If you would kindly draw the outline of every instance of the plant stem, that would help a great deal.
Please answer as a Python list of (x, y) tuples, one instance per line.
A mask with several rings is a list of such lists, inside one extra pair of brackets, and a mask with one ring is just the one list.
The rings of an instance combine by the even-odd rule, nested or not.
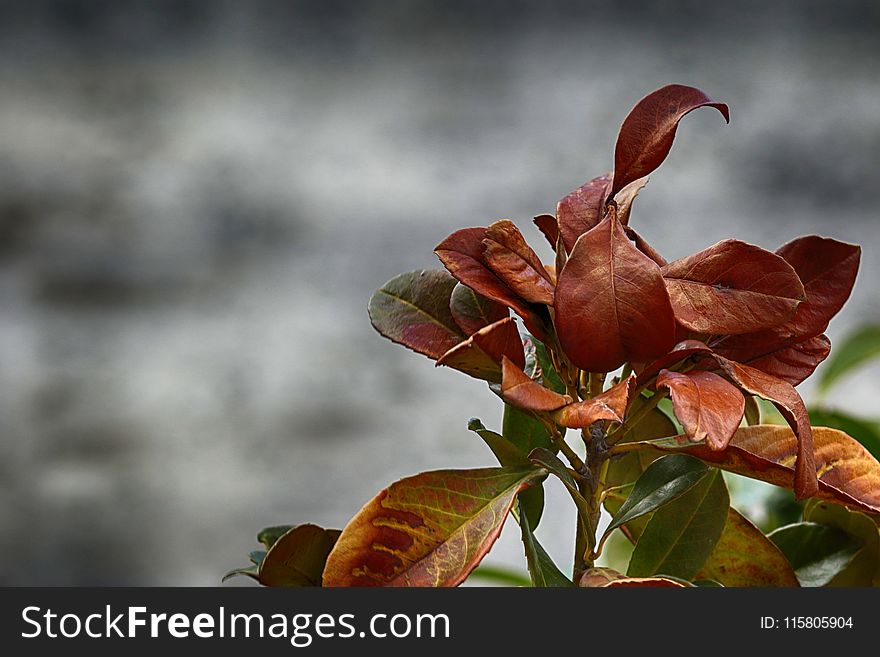
[(664, 389), (657, 392), (643, 403), (634, 413), (627, 418), (621, 426), (609, 435), (609, 443), (613, 445), (621, 439), (635, 426), (651, 412), (659, 403), (663, 399), (667, 397), (668, 391)]

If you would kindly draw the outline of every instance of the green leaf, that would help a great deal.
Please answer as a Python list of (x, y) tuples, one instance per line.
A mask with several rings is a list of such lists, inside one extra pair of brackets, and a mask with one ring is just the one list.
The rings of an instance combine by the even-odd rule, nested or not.
[[(488, 446), (502, 466), (513, 467), (530, 467), (531, 463), (528, 458), (516, 445), (502, 436), (485, 428), (481, 421), (475, 417), (468, 421), (468, 429), (478, 434)], [(532, 526), (537, 527), (542, 516), (545, 497), (542, 483), (537, 483), (519, 495), (519, 499), (521, 506), (527, 515)]]
[(706, 579), (711, 579), (729, 587), (798, 587), (798, 581), (792, 568), (783, 553), (753, 524), (735, 509), (730, 506), (722, 534), (714, 549), (703, 565), (697, 576)]
[(589, 504), (580, 492), (574, 479), (565, 465), (553, 452), (544, 448), (537, 448), (529, 454), (529, 460), (553, 474), (561, 481), (571, 496), (577, 508), (579, 521), (584, 531), (588, 531), (590, 514), (589, 509)]
[(533, 336), (530, 338), (534, 345), (536, 360), (541, 372), (541, 381), (544, 386), (560, 394), (564, 394), (566, 390), (565, 386), (558, 373), (554, 367), (549, 353), (545, 344)]
[(519, 587), (527, 587), (531, 586), (530, 579), (519, 572), (511, 569), (490, 565), (481, 565), (472, 571), (468, 579), (479, 579), (504, 585)]
[(513, 467), (530, 465), (527, 455), (515, 444), (503, 436), (495, 432), (488, 430), (478, 418), (471, 418), (468, 422), (468, 429), (478, 434), (495, 456), (499, 463), (503, 466)]
[(259, 582), (265, 586), (280, 587), (319, 587), (327, 558), (334, 545), (341, 534), (340, 530), (328, 530), (312, 524), (303, 524), (294, 527), (280, 537), (267, 552), (259, 567)]
[(841, 430), (860, 443), (876, 458), (880, 461), (880, 428), (876, 423), (838, 411), (818, 408), (811, 408), (809, 411), (811, 426), (823, 426)]
[(755, 397), (751, 395), (745, 395), (745, 411), (744, 416), (747, 424), (750, 426), (756, 425), (761, 423), (761, 414), (759, 405)]
[(810, 522), (803, 522), (780, 528), (769, 534), (769, 538), (775, 543), (786, 556), (794, 569), (801, 586), (808, 587), (821, 587), (829, 583), (849, 565), (860, 548), (859, 541), (844, 531), (827, 525)]
[(534, 448), (543, 447), (556, 453), (549, 432), (545, 426), (531, 414), (519, 410), (505, 403), (502, 426), (502, 435), (519, 448), (522, 453), (528, 455)]
[(561, 572), (534, 535), (526, 514), (519, 518), (523, 543), (532, 585), (536, 587), (571, 587), (575, 585)]
[(880, 530), (873, 520), (864, 514), (850, 510), (840, 505), (812, 498), (806, 505), (804, 511), (804, 520), (838, 528), (859, 540), (862, 546), (849, 565), (834, 577), (828, 586), (880, 586)]
[(715, 547), (723, 531), (729, 506), (729, 496), (721, 472), (715, 470), (703, 477), (685, 494), (655, 511), (637, 543), (627, 572), (628, 576), (645, 577), (660, 573), (689, 580), (693, 579)]
[(880, 326), (865, 326), (849, 335), (843, 340), (842, 344), (836, 346), (821, 372), (818, 383), (819, 392), (826, 392), (845, 375), (870, 360), (880, 355)]
[(265, 558), (267, 552), (264, 550), (254, 550), (249, 553), (249, 558), (253, 564), (259, 566)]
[(258, 566), (254, 565), (249, 567), (230, 570), (222, 577), (221, 584), (232, 578), (238, 576), (247, 576), (259, 582)]
[[(637, 480), (628, 498), (615, 515), (605, 532), (606, 535), (623, 524), (653, 511), (675, 499), (694, 487), (709, 471), (707, 466), (693, 457), (671, 459), (667, 456), (654, 461)], [(670, 455), (678, 457), (683, 455)]]
[(295, 526), (293, 525), (282, 525), (278, 526), (273, 526), (265, 528), (258, 533), (257, 538), (258, 542), (265, 546), (267, 550), (273, 546), (278, 539)]

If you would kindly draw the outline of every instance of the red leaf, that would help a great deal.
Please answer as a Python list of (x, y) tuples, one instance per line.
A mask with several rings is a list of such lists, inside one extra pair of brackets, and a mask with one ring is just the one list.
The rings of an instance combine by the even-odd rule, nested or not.
[(667, 265), (667, 260), (648, 243), (642, 236), (629, 226), (625, 226), (625, 231), (627, 235), (634, 243), (636, 248), (653, 260), (661, 268)]
[(456, 324), (469, 336), (486, 326), (501, 320), (509, 316), (508, 308), (504, 305), (488, 299), (461, 283), (457, 283), (452, 292), (449, 304), (451, 314)]
[(548, 305), (552, 305), (554, 287), (539, 258), (527, 243), (516, 226), (508, 220), (502, 220), (489, 225), (482, 243), (484, 261), (497, 277), (503, 281), (511, 290), (526, 301)]
[(717, 355), (712, 355), (725, 374), (745, 392), (756, 395), (773, 402), (793, 430), (798, 439), (797, 454), (795, 469), (794, 489), (797, 498), (801, 499), (815, 495), (817, 490), (816, 471), (813, 450), (812, 431), (807, 411), (800, 396), (791, 384), (751, 367), (737, 363)]
[(436, 362), (437, 366), (448, 366), (480, 379), (492, 382), (501, 382), (502, 376), (501, 361), (506, 357), (521, 367), (525, 367), (525, 360), (523, 346), (514, 318), (508, 317), (482, 328), (468, 338), (445, 353)]
[(826, 359), (830, 352), (831, 346), (830, 340), (823, 334), (765, 353), (747, 360), (746, 364), (785, 381), (796, 387), (813, 373), (819, 364)]
[(487, 267), (483, 258), (483, 247), (482, 242), (486, 235), (486, 228), (479, 227), (462, 229), (450, 235), (434, 249), (443, 264), (457, 280), (484, 296), (512, 308), (523, 320), (529, 331), (538, 338), (546, 338), (546, 330), (541, 319), (527, 302), (519, 297)]
[(793, 317), (782, 325), (769, 330), (743, 335), (725, 336), (713, 342), (713, 348), (719, 353), (734, 360), (748, 364), (785, 379), (795, 385), (804, 380), (826, 356), (821, 338), (810, 340), (823, 332), (831, 319), (841, 308), (850, 295), (859, 268), (860, 250), (858, 246), (816, 236), (805, 236), (786, 244), (777, 251), (795, 270), (803, 282), (806, 298), (799, 305)]
[(740, 425), (745, 409), (745, 400), (741, 392), (725, 379), (714, 373), (703, 371), (695, 371), (680, 373), (663, 370), (657, 378), (657, 387), (666, 387), (671, 395), (675, 415), (681, 422), (688, 436), (695, 441), (706, 441), (710, 448), (717, 451), (725, 448)]
[(648, 177), (644, 177), (636, 180), (629, 184), (617, 193), (614, 198), (617, 204), (617, 209), (618, 217), (622, 225), (627, 226), (629, 222), (629, 217), (631, 213), (632, 205), (639, 192), (648, 184)]
[(668, 351), (674, 343), (675, 322), (659, 267), (630, 243), (612, 210), (600, 224), (580, 237), (558, 279), (555, 302), (557, 334), (564, 352), (576, 366), (591, 372), (606, 372), (614, 370), (626, 361), (641, 362), (649, 361)]
[(702, 251), (666, 265), (662, 270), (667, 289), (677, 320), (688, 329), (705, 334), (733, 334), (753, 332), (779, 325), (792, 317), (800, 301), (805, 298), (804, 288), (795, 270), (781, 257), (758, 247), (736, 240), (724, 240)]
[(577, 240), (580, 236), (599, 224), (605, 213), (605, 202), (609, 195), (609, 189), (612, 173), (592, 179), (560, 200), (557, 205), (557, 215), (559, 231), (562, 237), (566, 251), (571, 252)]
[(777, 254), (790, 263), (802, 280), (806, 293), (806, 301), (799, 306), (794, 317), (786, 328), (793, 336), (812, 337), (823, 332), (831, 319), (842, 307), (851, 294), (859, 267), (861, 251), (859, 246), (813, 235), (796, 239), (777, 250)]
[(689, 112), (700, 107), (707, 106), (716, 108), (729, 123), (729, 110), (726, 104), (715, 102), (701, 91), (692, 87), (677, 85), (668, 85), (650, 94), (638, 102), (622, 124), (615, 150), (615, 168), (613, 182), (608, 195), (613, 195), (630, 183), (653, 172), (664, 160), (670, 151), (679, 121)]
[(534, 217), (533, 222), (545, 237), (554, 251), (556, 250), (559, 237), (559, 230), (557, 220), (555, 216), (550, 214), (542, 214)]
[(632, 390), (635, 384), (635, 375), (628, 378), (593, 398), (570, 404), (557, 411), (553, 416), (556, 423), (569, 428), (584, 428), (599, 420), (608, 420), (622, 424)]
[(638, 372), (638, 380), (637, 385), (641, 387), (662, 370), (682, 361), (685, 359), (698, 354), (708, 354), (712, 351), (708, 346), (701, 342), (696, 340), (683, 340), (677, 344), (666, 354), (650, 363)]
[(507, 358), (502, 358), (502, 365), (503, 376), (502, 381), (502, 396), (507, 403), (524, 410), (535, 412), (546, 412), (555, 410), (571, 403), (572, 399), (568, 396), (559, 394), (533, 381), (518, 367)]
[[(800, 449), (800, 442), (788, 427), (776, 425), (757, 425), (739, 428), (726, 450), (718, 452), (701, 443), (693, 443), (685, 436), (666, 438), (644, 443), (662, 451), (683, 451), (726, 470), (784, 487), (791, 488), (793, 464)], [(824, 427), (814, 427), (816, 472), (819, 479), (817, 497), (846, 505), (854, 509), (875, 514), (880, 513), (880, 463), (860, 444), (841, 431)]]

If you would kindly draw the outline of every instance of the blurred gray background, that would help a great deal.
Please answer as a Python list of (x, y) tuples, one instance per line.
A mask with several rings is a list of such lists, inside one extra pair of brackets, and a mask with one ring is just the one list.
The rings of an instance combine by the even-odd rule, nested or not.
[[(852, 301), (828, 331), (834, 341), (860, 322), (880, 319), (876, 282), (880, 265), (880, 4), (871, 1), (619, 2), (116, 2), (112, 1), (0, 3), (0, 579), (5, 585), (217, 585), (224, 571), (244, 564), (260, 527), (278, 523), (311, 521), (338, 528), (386, 483), (423, 469), (491, 465), (491, 455), (465, 425), (472, 415), (497, 428), (501, 409), (485, 386), (384, 341), (369, 326), (365, 308), (371, 291), (402, 270), (437, 266), (432, 247), (451, 231), (507, 217), (515, 221), (545, 257), (550, 255), (529, 220), (583, 181), (610, 169), (617, 127), (637, 99), (669, 81), (695, 85), (731, 105), (731, 125), (707, 109), (686, 118), (670, 157), (638, 199), (632, 221), (671, 260), (730, 236), (770, 248), (813, 231), (864, 245), (863, 265)], [(564, 492), (552, 486), (539, 537), (561, 563), (571, 562), (573, 512)], [(874, 404), (878, 371), (868, 368), (835, 403), (848, 410)], [(521, 564), (516, 529), (506, 532), (489, 559), (494, 564)]]

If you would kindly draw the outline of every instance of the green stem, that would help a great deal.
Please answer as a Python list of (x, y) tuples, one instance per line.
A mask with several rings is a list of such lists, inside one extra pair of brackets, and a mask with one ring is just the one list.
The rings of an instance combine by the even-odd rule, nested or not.
[(659, 403), (663, 399), (667, 397), (668, 391), (664, 389), (657, 392), (643, 403), (637, 410), (624, 421), (624, 423), (609, 435), (609, 444), (613, 445), (623, 438), (627, 433), (650, 413)]

